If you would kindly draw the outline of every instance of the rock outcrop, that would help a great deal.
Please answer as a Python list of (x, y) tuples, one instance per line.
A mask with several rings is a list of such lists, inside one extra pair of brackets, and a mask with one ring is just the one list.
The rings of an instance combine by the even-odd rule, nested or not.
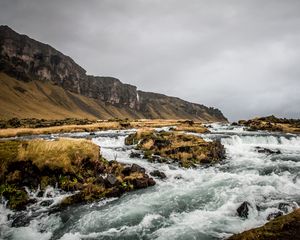
[(9, 209), (22, 210), (33, 201), (27, 193), (25, 187), (31, 190), (45, 190), (47, 186), (57, 187), (60, 189), (73, 194), (64, 199), (59, 206), (66, 206), (77, 203), (88, 202), (108, 197), (118, 197), (126, 192), (155, 185), (155, 181), (145, 173), (145, 169), (135, 164), (131, 165), (126, 165), (113, 161), (108, 161), (100, 155), (99, 147), (90, 141), (83, 139), (60, 139), (53, 141), (39, 140), (18, 141), (0, 141), (0, 157), (1, 161), (0, 172), (0, 196), (7, 200)]
[(263, 226), (258, 228), (253, 229), (231, 236), (228, 240), (300, 240), (300, 209), (298, 209), (293, 212), (287, 215), (282, 216), (278, 216), (273, 220), (267, 223)]
[[(100, 101), (107, 104), (124, 109), (123, 114), (132, 118), (185, 118), (202, 120), (207, 121), (227, 121), (219, 109), (210, 108), (203, 105), (191, 103), (174, 97), (170, 97), (160, 94), (140, 91), (134, 86), (122, 83), (120, 80), (110, 77), (100, 77), (87, 75), (85, 70), (77, 64), (69, 57), (65, 55), (48, 45), (34, 40), (25, 35), (18, 34), (7, 26), (0, 26), (0, 71), (7, 74), (12, 77), (24, 82), (37, 81), (50, 82), (62, 88), (67, 91)], [(104, 118), (95, 111), (94, 115), (99, 118)], [(113, 115), (114, 111), (110, 114)]]
[(267, 116), (269, 117), (253, 118), (255, 119), (246, 120), (242, 120), (238, 121), (238, 125), (247, 127), (249, 131), (256, 131), (260, 130), (278, 132), (279, 132), (300, 133), (300, 120), (298, 119), (294, 119), (278, 118), (274, 116)]
[(185, 168), (194, 167), (199, 164), (210, 164), (218, 162), (225, 158), (225, 150), (223, 145), (219, 141), (207, 142), (200, 137), (184, 133), (172, 132), (166, 132), (162, 131), (160, 132), (150, 129), (140, 129), (135, 133), (128, 136), (125, 140), (125, 145), (131, 145), (136, 144), (136, 148), (143, 151), (144, 157), (151, 161), (156, 161), (164, 163), (170, 163), (174, 162)]

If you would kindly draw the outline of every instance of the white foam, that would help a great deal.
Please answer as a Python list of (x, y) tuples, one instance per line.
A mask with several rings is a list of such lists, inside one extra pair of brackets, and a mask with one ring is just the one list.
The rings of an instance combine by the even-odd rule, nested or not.
[[(167, 176), (166, 180), (156, 180), (156, 186), (142, 190), (125, 194), (119, 199), (111, 199), (90, 204), (90, 208), (82, 208), (80, 216), (77, 220), (71, 220), (71, 227), (66, 229), (61, 240), (96, 238), (100, 239), (111, 238), (115, 239), (125, 237), (134, 239), (140, 236), (151, 239), (189, 239), (213, 237), (218, 238), (226, 238), (232, 234), (265, 224), (268, 214), (278, 210), (278, 204), (282, 202), (292, 202), (296, 199), (300, 199), (300, 179), (297, 175), (297, 171), (290, 171), (289, 168), (300, 169), (300, 161), (294, 160), (289, 160), (289, 156), (300, 158), (300, 140), (299, 136), (249, 133), (239, 127), (229, 128), (225, 125), (213, 125), (214, 134), (205, 136), (209, 139), (220, 136), (227, 136), (221, 140), (226, 150), (227, 159), (221, 164), (217, 164), (212, 167), (185, 169), (172, 165), (156, 163), (151, 163), (144, 159), (134, 158), (129, 158), (132, 147), (124, 145), (125, 131), (120, 131), (118, 136), (113, 136), (116, 132), (109, 136), (97, 136), (92, 140), (101, 147), (101, 152), (106, 159), (112, 160), (117, 156), (118, 161), (130, 164), (136, 163), (146, 168), (147, 172), (156, 169), (164, 172)], [(44, 218), (31, 222), (28, 227), (16, 229), (9, 227), (8, 218), (0, 218), (1, 222), (14, 234), (26, 236), (28, 230), (33, 231), (32, 239), (49, 239), (60, 224), (60, 217), (54, 216), (49, 219)], [(237, 216), (236, 210), (243, 201), (248, 201), (251, 205), (248, 219), (244, 220)], [(281, 151), (278, 157), (258, 152), (254, 147), (261, 147)], [(41, 233), (43, 227), (42, 221), (53, 221), (51, 229)], [(266, 174), (261, 173), (265, 168), (280, 169)], [(262, 207), (261, 211), (257, 211), (256, 205)], [(280, 160), (282, 156), (287, 157), (286, 161)], [(7, 211), (7, 208), (0, 209), (1, 213)], [(53, 193), (56, 189), (49, 189), (49, 193)], [(52, 198), (58, 197), (55, 193)], [(47, 199), (45, 194), (42, 199)]]

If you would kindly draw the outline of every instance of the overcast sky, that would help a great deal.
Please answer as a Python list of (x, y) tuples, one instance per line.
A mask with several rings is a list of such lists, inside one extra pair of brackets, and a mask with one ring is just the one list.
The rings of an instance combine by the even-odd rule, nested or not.
[(8, 25), (18, 32), (26, 34), (33, 38), (51, 45), (65, 54), (70, 56), (80, 65), (86, 69), (88, 74), (117, 77), (123, 82), (135, 85), (141, 90), (158, 92), (180, 97), (186, 100), (220, 108), (230, 120), (249, 118), (256, 116), (275, 114), (279, 116), (300, 118), (300, 0), (292, 0), (169, 0), (20, 0), (0, 0), (0, 24)]

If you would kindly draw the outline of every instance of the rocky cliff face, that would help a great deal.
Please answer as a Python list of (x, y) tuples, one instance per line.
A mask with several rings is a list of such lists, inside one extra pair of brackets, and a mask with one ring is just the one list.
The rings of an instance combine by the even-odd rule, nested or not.
[(226, 121), (226, 119), (218, 109), (208, 107), (198, 104), (189, 103), (178, 98), (170, 97), (160, 94), (138, 91), (136, 87), (128, 84), (123, 84), (120, 80), (110, 77), (99, 77), (86, 75), (86, 71), (72, 60), (72, 59), (46, 44), (41, 43), (26, 36), (18, 34), (7, 26), (0, 26), (0, 71), (5, 73), (21, 81), (47, 81), (59, 86), (66, 90), (116, 106), (121, 108), (125, 108), (136, 112), (136, 116), (148, 118), (191, 118), (204, 120), (221, 121)]

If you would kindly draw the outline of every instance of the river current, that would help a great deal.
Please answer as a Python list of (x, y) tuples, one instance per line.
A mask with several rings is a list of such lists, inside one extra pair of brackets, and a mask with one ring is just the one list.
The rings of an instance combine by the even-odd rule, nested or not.
[[(89, 137), (100, 146), (102, 155), (109, 160), (115, 159), (120, 162), (131, 164), (136, 163), (144, 167), (148, 173), (156, 169), (166, 173), (167, 179), (163, 180), (155, 179), (157, 184), (153, 187), (124, 194), (119, 198), (108, 199), (92, 203), (73, 206), (61, 212), (54, 211), (55, 205), (69, 193), (60, 192), (56, 189), (50, 188), (42, 195), (37, 191), (28, 193), (38, 201), (23, 212), (15, 213), (6, 208), (4, 201), (0, 206), (0, 239), (27, 239), (38, 240), (59, 239), (63, 240), (76, 239), (146, 239), (201, 239), (205, 240), (220, 239), (225, 239), (233, 234), (266, 224), (269, 213), (278, 211), (279, 203), (287, 203), (297, 208), (300, 203), (300, 136), (289, 134), (245, 131), (242, 127), (233, 127), (229, 125), (212, 124), (210, 127), (211, 133), (200, 135), (207, 140), (220, 139), (226, 150), (226, 159), (219, 164), (191, 169), (184, 169), (177, 166), (157, 163), (151, 163), (144, 159), (134, 158), (129, 158), (129, 154), (133, 151), (133, 147), (124, 145), (124, 137), (135, 130), (96, 132), (94, 136), (87, 133), (36, 136), (34, 137), (55, 138), (60, 136), (77, 137)], [(245, 200), (251, 204), (248, 219), (243, 219), (238, 216), (236, 210)], [(51, 200), (51, 206), (46, 206), (40, 203)], [(258, 151), (265, 148), (275, 152)], [(292, 212), (292, 207), (287, 210)]]

